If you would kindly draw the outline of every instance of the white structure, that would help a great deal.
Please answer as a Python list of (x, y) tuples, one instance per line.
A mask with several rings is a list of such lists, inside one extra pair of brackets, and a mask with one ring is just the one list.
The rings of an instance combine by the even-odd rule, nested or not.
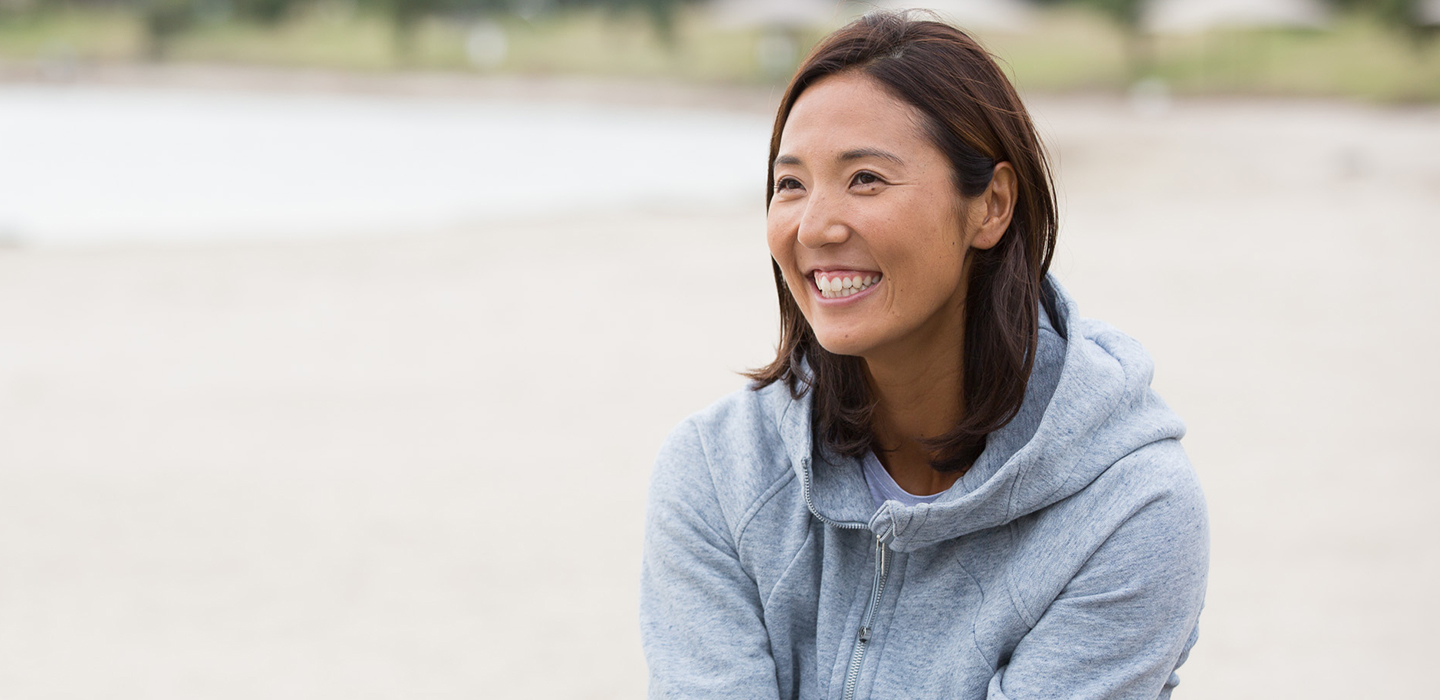
[(1423, 0), (1418, 9), (1420, 24), (1427, 26), (1440, 26), (1440, 0)]
[[(1029, 29), (1033, 22), (1033, 9), (1021, 0), (877, 0), (873, 6), (888, 9), (925, 9), (934, 11), (944, 20), (964, 29), (1018, 32)], [(856, 9), (864, 9), (867, 3), (857, 3)]]
[(1143, 24), (1149, 31), (1160, 33), (1196, 33), (1219, 28), (1307, 27), (1321, 27), (1328, 21), (1328, 13), (1319, 0), (1151, 0), (1144, 9)]

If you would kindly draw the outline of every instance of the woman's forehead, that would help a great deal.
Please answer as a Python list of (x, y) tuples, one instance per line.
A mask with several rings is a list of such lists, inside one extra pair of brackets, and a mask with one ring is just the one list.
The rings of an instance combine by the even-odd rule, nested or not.
[(818, 158), (833, 159), (852, 159), (858, 155), (894, 155), (903, 160), (914, 151), (931, 145), (921, 127), (923, 116), (917, 108), (897, 98), (876, 81), (862, 73), (851, 71), (821, 79), (804, 91), (792, 107), (782, 131), (777, 163)]

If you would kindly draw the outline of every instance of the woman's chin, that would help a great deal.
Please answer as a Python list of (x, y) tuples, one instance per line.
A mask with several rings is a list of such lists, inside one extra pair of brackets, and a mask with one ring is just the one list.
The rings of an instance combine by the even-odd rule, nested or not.
[(864, 339), (851, 334), (827, 334), (817, 330), (816, 338), (822, 348), (831, 354), (849, 356), (863, 356), (872, 344)]

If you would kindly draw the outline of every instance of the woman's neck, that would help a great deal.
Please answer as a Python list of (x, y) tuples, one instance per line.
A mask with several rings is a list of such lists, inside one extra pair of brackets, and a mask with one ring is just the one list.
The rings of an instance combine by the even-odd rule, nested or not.
[(961, 476), (960, 472), (938, 472), (931, 465), (935, 453), (923, 442), (946, 434), (958, 423), (963, 414), (962, 400), (963, 361), (959, 347), (931, 347), (927, 353), (905, 352), (892, 362), (880, 357), (864, 359), (870, 385), (877, 402), (872, 426), (881, 450), (876, 453), (887, 470), (901, 488), (915, 495), (931, 495), (948, 489)]

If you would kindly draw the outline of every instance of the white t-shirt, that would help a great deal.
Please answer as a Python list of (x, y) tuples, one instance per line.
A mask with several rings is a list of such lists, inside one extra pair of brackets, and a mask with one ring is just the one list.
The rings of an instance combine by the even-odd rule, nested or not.
[(944, 491), (933, 495), (920, 496), (909, 493), (899, 486), (884, 467), (873, 452), (868, 452), (862, 460), (862, 471), (869, 490), (878, 507), (888, 500), (898, 501), (908, 506), (932, 502), (943, 495)]

